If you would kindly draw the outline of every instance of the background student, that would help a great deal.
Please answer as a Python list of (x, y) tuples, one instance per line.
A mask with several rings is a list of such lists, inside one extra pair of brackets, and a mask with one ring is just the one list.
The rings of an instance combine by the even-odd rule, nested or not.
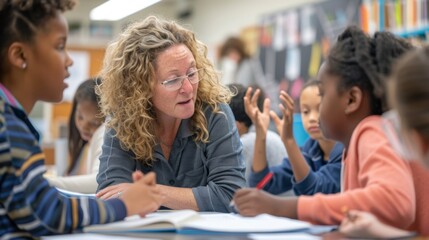
[(95, 91), (95, 86), (100, 83), (100, 79), (88, 79), (79, 85), (74, 96), (72, 106), (72, 110), (69, 121), (69, 133), (68, 140), (70, 160), (67, 170), (69, 176), (61, 177), (55, 177), (47, 178), (52, 185), (70, 191), (84, 193), (95, 193), (98, 185), (96, 181), (96, 176), (98, 172), (99, 164), (99, 157), (101, 154), (101, 148), (103, 141), (105, 127), (103, 123), (104, 119), (102, 116), (99, 105), (99, 98)]
[[(252, 166), (255, 142), (256, 135), (255, 128), (252, 124), (252, 121), (246, 113), (244, 106), (244, 98), (246, 91), (246, 87), (241, 84), (229, 84), (228, 87), (234, 95), (229, 104), (234, 115), (235, 121), (241, 141), (243, 145), (243, 154), (246, 164), (246, 178), (248, 181)], [(268, 129), (266, 136), (267, 139), (266, 144), (266, 158), (269, 166), (275, 166), (281, 164), (282, 160), (287, 154), (280, 137), (277, 133)], [(257, 100), (257, 105), (260, 110), (262, 110), (263, 104), (265, 97), (264, 93), (261, 91)]]
[(158, 189), (163, 196), (162, 206), (172, 209), (190, 209), (202, 211), (230, 212), (229, 204), (235, 191), (246, 184), (244, 175), (245, 165), (241, 152), (242, 148), (232, 112), (227, 103), (232, 95), (228, 88), (219, 82), (217, 73), (208, 58), (206, 46), (196, 39), (194, 33), (173, 22), (151, 16), (130, 26), (108, 47), (100, 88), (102, 111), (108, 118), (106, 135), (100, 160), (100, 169), (97, 179), (99, 186), (97, 196), (103, 198), (109, 198), (127, 189), (132, 181), (130, 174), (137, 169), (145, 173), (152, 171), (157, 173)]
[[(402, 155), (406, 160), (418, 160), (421, 162), (409, 162), (413, 170), (415, 180), (416, 204), (418, 223), (412, 225), (409, 229), (416, 232), (419, 236), (429, 237), (429, 212), (427, 184), (429, 181), (429, 152), (429, 46), (422, 49), (417, 49), (406, 55), (396, 64), (389, 82), (389, 101), (392, 107), (397, 110), (388, 113), (387, 118), (388, 121), (383, 125), (392, 124), (393, 128), (385, 128), (389, 136), (393, 136), (390, 140), (396, 151)], [(372, 238), (400, 238), (409, 237), (412, 233), (386, 225), (369, 212), (351, 210), (341, 224), (340, 231), (344, 233), (348, 236)], [(396, 144), (397, 140), (401, 140), (402, 144)], [(422, 169), (424, 164), (427, 169)]]
[(421, 212), (416, 209), (416, 194), (414, 186), (413, 177), (417, 180), (420, 173), (412, 170), (407, 162), (403, 161), (391, 147), (382, 128), (382, 119), (379, 115), (383, 113), (385, 109), (383, 77), (390, 73), (393, 61), (412, 48), (410, 44), (388, 32), (378, 32), (371, 38), (356, 27), (349, 27), (339, 36), (338, 40), (331, 50), (326, 61), (319, 70), (320, 92), (322, 97), (320, 109), (320, 124), (324, 135), (328, 138), (337, 140), (343, 143), (347, 149), (343, 159), (344, 172), (342, 185), (345, 189), (340, 193), (335, 194), (281, 198), (253, 189), (243, 189), (236, 192), (234, 199), (236, 205), (241, 214), (248, 216), (252, 216), (263, 212), (307, 221), (318, 224), (339, 224), (344, 217), (343, 213), (344, 209), (352, 209), (370, 211), (382, 221), (386, 223), (403, 229), (421, 224)]
[[(256, 128), (255, 151), (251, 172), (249, 179), (249, 186), (254, 187), (270, 172), (274, 173), (273, 178), (267, 183), (263, 189), (273, 194), (278, 194), (293, 189), (296, 195), (311, 195), (318, 192), (327, 193), (335, 193), (340, 191), (341, 156), (343, 149), (342, 144), (324, 138), (319, 127), (319, 115), (320, 95), (317, 81), (310, 81), (303, 87), (300, 97), (300, 104), (301, 116), (304, 128), (310, 136), (301, 149), (298, 147), (293, 134), (293, 120), (294, 104), (293, 100), (286, 92), (282, 91), (280, 97), (281, 103), (280, 108), (283, 115), (281, 120), (275, 112), (269, 109), (270, 103), (269, 98), (265, 100), (263, 112), (257, 108), (257, 100), (260, 94), (259, 88), (251, 95), (253, 89), (249, 88), (246, 93), (244, 100), (246, 111), (252, 120)], [(270, 114), (274, 121), (280, 134), (281, 138), (289, 157), (284, 157), (282, 165), (268, 168), (267, 163), (265, 144), (271, 144), (266, 137), (270, 119)]]
[(143, 215), (158, 209), (161, 198), (156, 188), (155, 174), (151, 173), (144, 176), (140, 173), (134, 173), (133, 178), (136, 182), (118, 198), (105, 201), (88, 198), (67, 198), (59, 194), (55, 187), (51, 187), (43, 175), (46, 169), (44, 165), (44, 155), (39, 145), (39, 135), (29, 120), (27, 115), (38, 100), (57, 102), (63, 98), (63, 91), (67, 86), (63, 80), (69, 76), (68, 68), (74, 63), (65, 50), (68, 32), (68, 27), (63, 12), (72, 8), (75, 3), (70, 0), (40, 0), (26, 1), (1, 1), (0, 6), (0, 56), (2, 60), (0, 64), (0, 226), (0, 237), (5, 239), (16, 238), (20, 239), (53, 234), (69, 233), (86, 225), (118, 221), (128, 215), (139, 214)]

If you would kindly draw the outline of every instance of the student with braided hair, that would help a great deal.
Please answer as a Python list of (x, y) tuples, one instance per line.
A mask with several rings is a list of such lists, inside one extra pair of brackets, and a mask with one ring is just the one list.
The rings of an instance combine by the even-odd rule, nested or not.
[(234, 201), (240, 214), (247, 216), (253, 216), (261, 213), (265, 213), (308, 221), (317, 224), (340, 224), (347, 209), (353, 209), (370, 212), (383, 222), (401, 229), (415, 228), (423, 223), (422, 213), (416, 210), (416, 205), (418, 201), (414, 185), (419, 184), (418, 180), (422, 172), (416, 171), (393, 150), (383, 130), (383, 121), (380, 116), (386, 109), (384, 93), (384, 79), (391, 71), (393, 62), (406, 52), (410, 51), (413, 47), (403, 40), (396, 38), (393, 34), (385, 32), (377, 32), (372, 38), (356, 27), (349, 27), (343, 33), (339, 35), (338, 40), (331, 50), (326, 61), (319, 70), (321, 100), (320, 113), (320, 122), (322, 131), (326, 137), (343, 143), (346, 149), (343, 156), (342, 192), (330, 195), (318, 194), (311, 196), (289, 197), (277, 197), (256, 189), (244, 189), (237, 191), (234, 197)]
[(92, 198), (70, 198), (62, 195), (42, 176), (46, 170), (44, 163), (44, 155), (39, 145), (39, 135), (28, 119), (27, 115), (38, 100), (57, 102), (62, 99), (63, 91), (67, 86), (63, 80), (69, 76), (68, 69), (73, 63), (66, 50), (68, 27), (63, 12), (72, 8), (75, 4), (73, 0), (0, 0), (0, 7), (0, 74), (0, 239), (22, 239), (54, 234), (69, 233), (90, 224), (98, 224), (116, 221), (135, 214), (144, 215), (159, 208), (161, 199), (160, 195), (156, 188), (155, 174), (151, 173), (144, 176), (139, 171), (133, 174), (134, 183), (117, 198), (105, 201)]
[[(405, 159), (410, 160), (410, 165), (413, 171), (416, 195), (416, 208), (418, 212), (416, 215), (417, 221), (408, 229), (416, 232), (419, 236), (429, 237), (429, 212), (427, 184), (429, 181), (429, 46), (421, 49), (417, 49), (407, 54), (398, 61), (388, 82), (388, 97), (390, 105), (396, 110), (386, 112), (386, 125), (390, 123), (393, 128), (385, 128), (389, 130), (390, 140), (396, 151), (402, 155)], [(399, 229), (386, 225), (369, 212), (352, 210), (342, 222), (340, 227), (340, 231), (348, 236), (356, 237), (375, 238), (405, 238), (410, 236), (414, 233)], [(401, 143), (395, 144), (395, 139), (401, 140)]]

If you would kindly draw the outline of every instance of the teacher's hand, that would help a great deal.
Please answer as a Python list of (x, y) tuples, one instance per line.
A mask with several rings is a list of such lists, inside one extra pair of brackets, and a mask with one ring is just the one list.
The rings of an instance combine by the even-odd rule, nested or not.
[(117, 198), (121, 196), (124, 191), (128, 189), (131, 185), (131, 183), (121, 183), (119, 184), (107, 187), (97, 193), (96, 196), (98, 198), (105, 200), (113, 198)]

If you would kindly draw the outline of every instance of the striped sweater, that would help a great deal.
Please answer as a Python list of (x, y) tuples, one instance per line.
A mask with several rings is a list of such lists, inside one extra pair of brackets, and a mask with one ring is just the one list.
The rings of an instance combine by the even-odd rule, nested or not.
[(4, 239), (15, 238), (28, 238), (53, 234), (69, 233), (86, 225), (110, 222), (122, 219), (126, 216), (126, 209), (124, 203), (118, 199), (105, 201), (89, 198), (69, 198), (62, 195), (44, 179), (43, 175), (45, 171), (44, 156), (38, 143), (39, 135), (28, 119), (26, 113), (18, 107), (10, 105), (9, 101), (0, 97), (0, 238)]

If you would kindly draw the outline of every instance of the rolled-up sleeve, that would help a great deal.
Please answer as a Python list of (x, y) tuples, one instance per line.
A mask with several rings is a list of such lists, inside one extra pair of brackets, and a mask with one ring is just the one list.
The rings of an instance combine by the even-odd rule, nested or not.
[(97, 180), (98, 186), (97, 192), (109, 186), (114, 185), (121, 183), (128, 183), (133, 182), (132, 178), (132, 174), (136, 169), (136, 162), (132, 152), (123, 150), (120, 145), (120, 141), (114, 136), (114, 130), (110, 129), (106, 129), (106, 132), (104, 138), (104, 142), (102, 148), (102, 153), (100, 157), (100, 164), (99, 171), (97, 176)]

